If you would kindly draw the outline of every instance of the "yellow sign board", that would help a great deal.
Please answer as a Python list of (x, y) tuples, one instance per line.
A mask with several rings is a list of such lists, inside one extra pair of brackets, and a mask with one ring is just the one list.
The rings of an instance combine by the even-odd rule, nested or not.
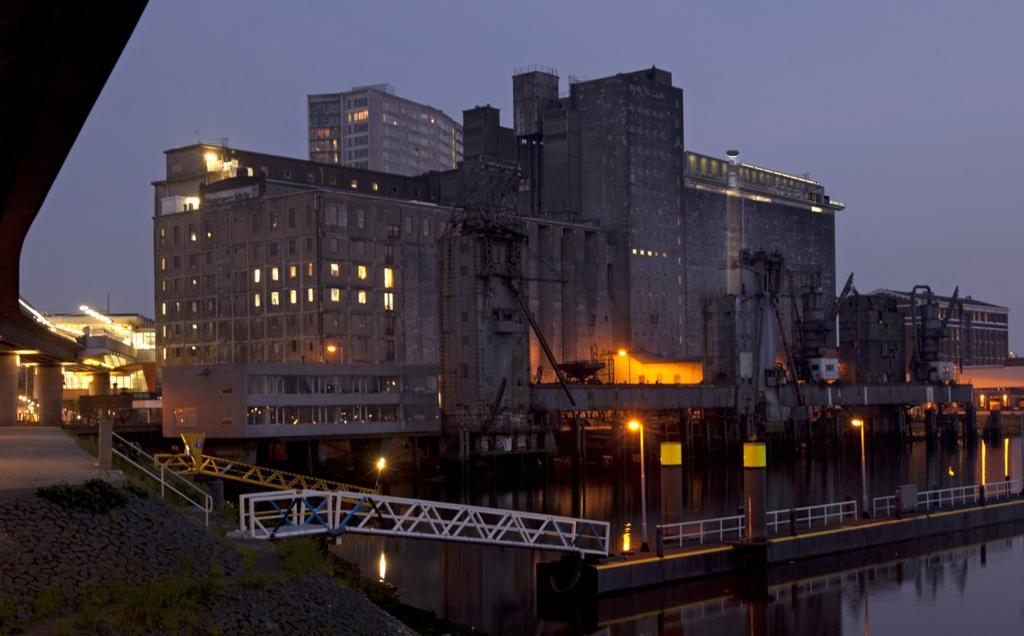
[(660, 461), (662, 466), (681, 466), (681, 442), (662, 442), (660, 445)]
[(755, 443), (744, 443), (743, 448), (743, 462), (744, 468), (766, 468), (766, 445), (762, 442)]

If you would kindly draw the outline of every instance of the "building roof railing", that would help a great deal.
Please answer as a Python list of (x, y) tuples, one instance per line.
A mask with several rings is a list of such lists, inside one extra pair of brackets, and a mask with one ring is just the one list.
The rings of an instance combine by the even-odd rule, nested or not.
[(540, 72), (557, 76), (559, 72), (554, 68), (541, 65), (530, 65), (513, 69), (513, 76), (536, 72)]

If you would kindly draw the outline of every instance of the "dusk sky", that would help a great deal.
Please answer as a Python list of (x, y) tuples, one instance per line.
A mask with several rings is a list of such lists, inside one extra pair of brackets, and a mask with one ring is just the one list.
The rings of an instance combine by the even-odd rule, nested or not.
[(339, 91), (355, 85), (389, 82), (401, 96), (437, 106), (460, 121), (462, 109), (487, 102), (502, 109), (503, 124), (510, 125), (512, 69), (537, 63), (558, 69), (565, 87), (569, 75), (595, 78), (654, 65), (672, 72), (674, 84), (684, 89), (686, 149), (722, 156), (727, 148), (739, 148), (745, 161), (814, 178), (847, 207), (837, 222), (838, 286), (852, 270), (862, 293), (881, 287), (907, 289), (919, 282), (947, 295), (955, 285), (976, 298), (1011, 307), (1011, 350), (1024, 350), (1024, 289), (1018, 280), (1023, 224), (1019, 191), (1024, 151), (1023, 4), (1019, 1), (837, 2), (479, 2), (206, 2), (152, 0), (79, 137), (26, 241), (22, 258), (22, 295), (44, 311), (70, 310), (83, 303), (103, 307), (109, 292), (112, 310), (154, 314), (152, 248), (153, 181), (164, 177), (163, 150), (226, 136), (234, 147), (306, 158), (306, 93)]

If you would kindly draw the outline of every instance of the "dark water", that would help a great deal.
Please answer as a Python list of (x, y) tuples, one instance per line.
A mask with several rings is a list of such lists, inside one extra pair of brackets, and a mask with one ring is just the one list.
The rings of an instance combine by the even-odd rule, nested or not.
[[(587, 632), (621, 634), (865, 633), (865, 615), (872, 633), (964, 633), (979, 622), (998, 627), (989, 633), (1024, 633), (1024, 548), (1020, 538), (1002, 538), (971, 547), (919, 555), (903, 560), (884, 557), (889, 565), (843, 572), (850, 562), (842, 559), (826, 567), (833, 573), (799, 576), (768, 593), (772, 600), (750, 600), (728, 587), (684, 595), (692, 601), (680, 608), (679, 596), (663, 592), (652, 608), (649, 593), (636, 617), (630, 600), (603, 604), (616, 609), (564, 608), (555, 616), (538, 606), (534, 586), (535, 563), (559, 558), (555, 553), (432, 541), (347, 535), (337, 553), (359, 564), (366, 575), (379, 576), (398, 587), (403, 601), (493, 634), (529, 634)], [(919, 442), (905, 446), (869, 446), (866, 455), (870, 497), (891, 493), (898, 484), (914, 483), (923, 489), (980, 483), (983, 463), (981, 447), (944, 448)], [(851, 445), (840, 449), (769, 458), (769, 509), (861, 498), (859, 447)], [(566, 515), (575, 513), (570, 471), (554, 470), (545, 482), (541, 467), (527, 467), (517, 487), (486, 487), (487, 479), (471, 479), (468, 492), (391, 483), (391, 493)], [(738, 453), (702, 451), (684, 459), (685, 517), (696, 519), (735, 514), (741, 500), (742, 470)], [(639, 466), (634, 455), (630, 460), (589, 465), (584, 493), (584, 517), (612, 522), (613, 548), (618, 549), (625, 524), (632, 523), (635, 547), (640, 519)], [(1002, 442), (986, 448), (984, 465), (988, 482), (1021, 476), (1021, 445), (1013, 438), (1005, 455)], [(659, 516), (659, 476), (655, 456), (648, 463), (649, 519), (652, 529)]]

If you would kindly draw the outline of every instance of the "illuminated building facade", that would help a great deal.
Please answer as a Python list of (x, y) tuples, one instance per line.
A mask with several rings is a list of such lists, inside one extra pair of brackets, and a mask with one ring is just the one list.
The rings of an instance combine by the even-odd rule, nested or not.
[[(260, 365), (290, 365), (310, 369), (310, 364), (380, 366), (406, 386), (406, 375), (422, 374), (421, 366), (439, 364), (437, 241), (450, 219), (453, 208), (432, 202), (438, 197), (427, 180), (206, 145), (195, 145), (167, 151), (167, 178), (155, 183), (154, 251), (157, 364), (163, 370), (164, 396), (180, 396), (165, 402), (165, 433), (175, 426), (187, 426), (189, 404), (171, 405), (184, 394), (173, 383), (188, 385), (195, 369), (233, 368), (246, 375), (261, 376)], [(603, 275), (607, 268), (605, 233), (597, 227), (525, 218), (530, 243), (538, 246), (527, 260), (530, 305), (560, 359), (589, 358), (595, 350), (610, 348), (609, 310)], [(297, 411), (299, 428), (313, 435), (333, 435), (337, 430), (320, 425), (329, 412)], [(273, 429), (254, 425), (242, 431), (269, 436)], [(534, 339), (532, 368), (545, 364)], [(382, 435), (405, 429), (397, 422), (379, 430)], [(167, 371), (178, 366), (190, 369), (180, 373)], [(439, 430), (435, 417), (424, 421)], [(211, 421), (199, 414), (193, 421)]]
[(388, 83), (354, 88), (347, 92), (308, 95), (308, 157), (313, 161), (410, 176), (433, 171), (452, 170), (462, 159), (462, 126), (439, 110), (395, 95), (393, 88)]

